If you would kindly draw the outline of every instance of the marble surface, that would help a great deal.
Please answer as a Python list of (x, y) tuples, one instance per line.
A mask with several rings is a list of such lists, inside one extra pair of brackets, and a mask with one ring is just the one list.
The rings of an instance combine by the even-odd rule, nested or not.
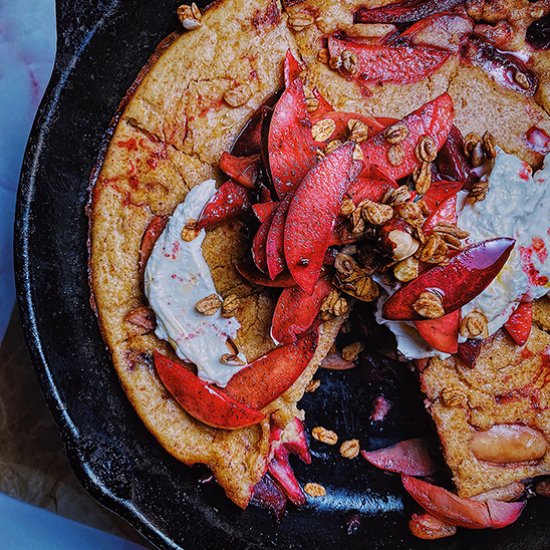
[(27, 139), (36, 111), (51, 72), (55, 50), (55, 9), (53, 0), (0, 0), (0, 270), (0, 342), (5, 331), (14, 303), (13, 261), (12, 257), (13, 216), (19, 173)]
[[(70, 467), (56, 426), (47, 409), (28, 357), (17, 312), (12, 315), (15, 294), (14, 290), (12, 249), (14, 208), (20, 168), (29, 132), (38, 106), (51, 73), (55, 52), (55, 0), (0, 0), (0, 344), (0, 492), (84, 524), (143, 543), (143, 539), (126, 523), (100, 506), (80, 486)], [(45, 539), (38, 534), (46, 522), (52, 525), (66, 544), (68, 533), (75, 533), (79, 526), (59, 518), (54, 520), (33, 508), (11, 506), (9, 498), (1, 497), (0, 522), (9, 522), (10, 531), (3, 528), (0, 534), (0, 548), (62, 548), (58, 545), (51, 546), (52, 536)], [(21, 517), (22, 509), (25, 513), (27, 527), (25, 535), (37, 535), (43, 544), (39, 546), (23, 546), (6, 535), (26, 526), (8, 518)], [(113, 538), (113, 547), (130, 548), (128, 544)], [(82, 528), (89, 542), (93, 540), (93, 531)]]

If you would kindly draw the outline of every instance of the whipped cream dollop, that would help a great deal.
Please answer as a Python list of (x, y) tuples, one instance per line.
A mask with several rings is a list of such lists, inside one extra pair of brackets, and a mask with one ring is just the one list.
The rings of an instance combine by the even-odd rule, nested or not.
[[(549, 222), (550, 218), (550, 154), (545, 158), (544, 167), (533, 176), (531, 167), (520, 159), (497, 148), (497, 155), (492, 169), (486, 177), (489, 181), (489, 189), (485, 200), (472, 203), (466, 202), (467, 192), (460, 192), (457, 203), (458, 226), (470, 233), (466, 243), (468, 245), (499, 237), (512, 237), (517, 242), (501, 272), (484, 291), (462, 308), (462, 317), (475, 310), (484, 314), (488, 321), (488, 334), (492, 335), (501, 328), (522, 301), (540, 298), (549, 292), (550, 260), (548, 253), (550, 246)], [(378, 322), (387, 326), (395, 336), (399, 352), (408, 360), (436, 356), (444, 358), (449, 355), (435, 350), (426, 344), (411, 322), (388, 321), (382, 318), (381, 311), (383, 303), (387, 298), (387, 294), (379, 299), (377, 317)], [(388, 293), (393, 292), (386, 284), (382, 284)]]
[[(216, 292), (211, 273), (202, 253), (202, 245), (206, 233), (202, 229), (198, 236), (190, 242), (184, 241), (181, 236), (182, 230), (189, 219), (198, 219), (204, 207), (216, 191), (215, 180), (207, 180), (189, 191), (184, 201), (177, 207), (155, 245), (147, 264), (144, 275), (145, 294), (157, 318), (156, 336), (169, 342), (180, 359), (196, 364), (198, 377), (224, 388), (233, 375), (243, 368), (222, 363), (221, 356), (232, 352), (227, 343), (228, 338), (234, 339), (240, 326), (236, 318), (224, 318), (219, 310), (214, 315), (203, 315), (195, 309), (197, 302)], [(240, 357), (246, 364), (246, 358), (240, 353)]]

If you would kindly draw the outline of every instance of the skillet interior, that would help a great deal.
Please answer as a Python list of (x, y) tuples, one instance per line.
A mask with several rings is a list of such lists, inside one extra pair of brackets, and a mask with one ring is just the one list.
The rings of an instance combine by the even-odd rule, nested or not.
[[(179, 26), (174, 15), (178, 2), (166, 0), (99, 1), (58, 1), (58, 53), (52, 80), (40, 108), (27, 149), (19, 191), (15, 242), (18, 295), (27, 341), (45, 396), (60, 428), (72, 463), (81, 482), (100, 502), (122, 516), (160, 548), (259, 548), (279, 546), (286, 548), (331, 548), (338, 543), (346, 548), (443, 548), (544, 549), (550, 539), (550, 506), (543, 499), (533, 499), (519, 521), (507, 529), (490, 532), (461, 531), (458, 536), (435, 543), (421, 542), (409, 536), (405, 521), (415, 508), (404, 496), (398, 478), (374, 470), (361, 460), (348, 461), (338, 458), (338, 449), (312, 444), (314, 463), (307, 468), (296, 462), (297, 477), (304, 482), (315, 481), (327, 486), (328, 498), (314, 501), (299, 511), (291, 508), (278, 529), (266, 512), (250, 506), (244, 513), (227, 500), (217, 485), (197, 483), (205, 470), (185, 467), (166, 454), (145, 429), (122, 392), (89, 304), (86, 243), (88, 226), (85, 214), (89, 177), (111, 117), (131, 83), (159, 41)], [(359, 436), (364, 446), (374, 448), (424, 432), (427, 425), (414, 378), (404, 369), (387, 363), (376, 375), (370, 367), (345, 373), (321, 373), (322, 389), (303, 400), (309, 426), (321, 425), (335, 429), (342, 438)], [(372, 427), (368, 419), (373, 399), (381, 390), (395, 405), (383, 424)], [(346, 522), (356, 509), (362, 518), (359, 530), (348, 536)]]

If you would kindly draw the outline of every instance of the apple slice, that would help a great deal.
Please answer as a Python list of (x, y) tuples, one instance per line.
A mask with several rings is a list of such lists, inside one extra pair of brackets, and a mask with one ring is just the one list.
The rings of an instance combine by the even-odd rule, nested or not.
[(252, 257), (255, 264), (259, 270), (267, 274), (268, 273), (267, 254), (266, 247), (270, 226), (276, 211), (276, 210), (261, 223), (253, 239), (252, 246)]
[(324, 255), (333, 236), (333, 228), (340, 211), (343, 196), (350, 184), (358, 175), (361, 165), (352, 158), (354, 146), (353, 142), (348, 142), (320, 160), (303, 180), (294, 195), (289, 207), (284, 230), (284, 248), (287, 265), (294, 279), (306, 293), (311, 294), (320, 276)]
[(361, 451), (361, 455), (370, 463), (380, 469), (391, 472), (416, 476), (429, 476), (440, 470), (439, 466), (434, 460), (429, 452), (428, 441), (426, 438), (416, 438), (402, 441), (394, 445), (374, 451)]
[(254, 487), (251, 502), (252, 503), (257, 505), (272, 512), (277, 522), (280, 522), (285, 512), (287, 502), (287, 498), (285, 494), (279, 486), (267, 472)]
[(362, 7), (357, 10), (355, 14), (355, 22), (364, 23), (392, 23), (396, 24), (409, 23), (413, 23), (437, 14), (452, 11), (453, 9), (466, 3), (465, 0), (440, 0), (436, 2), (432, 0), (402, 0), (404, 1), (389, 4), (382, 7), (374, 8)]
[(328, 40), (328, 47), (331, 58), (339, 58), (344, 51), (353, 53), (357, 60), (357, 66), (355, 72), (351, 73), (346, 70), (346, 66), (343, 62), (339, 70), (341, 74), (347, 78), (355, 79), (363, 83), (369, 83), (379, 85), (386, 83), (407, 84), (417, 82), (428, 77), (440, 68), (451, 55), (450, 50), (437, 47), (420, 45), (394, 46), (361, 43), (342, 39), (331, 36)]
[(269, 202), (257, 203), (252, 205), (252, 209), (258, 220), (262, 223), (271, 215), (274, 213), (279, 203), (278, 201), (267, 201)]
[(178, 363), (164, 356), (158, 352), (154, 350), (154, 360), (155, 368), (163, 384), (178, 403), (189, 415), (212, 427), (227, 429), (238, 429), (260, 423), (266, 416), (258, 410), (252, 409), (233, 399), (217, 387), (202, 380), (194, 373)]
[(464, 181), (439, 181), (437, 182), (433, 182), (427, 192), (421, 197), (424, 203), (432, 213), (446, 200), (454, 196), (464, 187)]
[(525, 303), (520, 303), (516, 310), (511, 315), (504, 325), (504, 327), (515, 343), (519, 346), (523, 346), (527, 341), (531, 332), (533, 311), (532, 302), (527, 302)]
[(305, 176), (316, 163), (316, 149), (311, 132), (311, 124), (306, 106), (303, 87), (301, 79), (297, 78), (286, 88), (275, 106), (271, 120), (267, 142), (270, 171), (274, 187), (278, 197), (282, 198), (286, 193), (294, 191)]
[(272, 279), (266, 274), (259, 270), (251, 258), (246, 258), (246, 259), (236, 264), (235, 266), (240, 275), (249, 282), (260, 286), (278, 288), (286, 288), (295, 287), (296, 283), (288, 271), (282, 273), (274, 279)]
[(452, 195), (443, 201), (426, 219), (422, 227), (422, 231), (427, 235), (431, 234), (436, 226), (443, 223), (456, 223), (457, 219), (457, 212), (456, 207), (457, 203), (457, 199), (456, 195)]
[(320, 310), (322, 303), (334, 287), (330, 282), (329, 277), (325, 276), (320, 278), (316, 284), (312, 294), (310, 296), (298, 287), (288, 288), (282, 291), (276, 306), (273, 317), (271, 332), (273, 339), (281, 343), (287, 343), (296, 341), (297, 337), (307, 331), (312, 325)]
[(461, 315), (460, 308), (453, 312), (436, 319), (428, 319), (420, 321), (414, 321), (415, 326), (422, 337), (429, 345), (435, 349), (443, 352), (452, 354), (458, 352), (458, 338)]
[(482, 347), (484, 340), (476, 339), (471, 339), (464, 342), (459, 343), (457, 351), (458, 356), (469, 368), (473, 368), (482, 350)]
[(284, 252), (284, 230), (286, 218), (292, 196), (289, 192), (282, 200), (276, 210), (272, 218), (266, 242), (266, 251), (268, 274), (274, 280), (286, 267)]
[(207, 228), (232, 218), (239, 216), (250, 209), (251, 205), (248, 190), (242, 186), (230, 180), (222, 184), (204, 208), (198, 220), (198, 228), (201, 229)]
[(492, 500), (484, 502), (461, 498), (446, 490), (405, 474), (402, 478), (404, 487), (409, 494), (419, 505), (436, 518), (451, 525), (473, 529), (491, 528), (495, 529), (504, 527), (516, 521), (525, 506), (525, 502), (515, 502), (511, 503)]
[(383, 172), (373, 165), (368, 165), (361, 173), (348, 189), (347, 194), (353, 201), (355, 205), (367, 199), (376, 202), (381, 202), (386, 192), (392, 189), (397, 189), (398, 183), (391, 179)]
[(294, 417), (285, 427), (282, 436), (282, 441), (289, 452), (297, 456), (306, 464), (311, 464), (311, 455), (308, 444), (304, 424), (298, 417)]
[(280, 439), (284, 431), (277, 427), (272, 427), (270, 436), (272, 459), (268, 466), (268, 471), (277, 481), (280, 485), (290, 501), (297, 506), (303, 505), (306, 499), (301, 487), (295, 476), (294, 472), (289, 462), (289, 451)]
[(242, 403), (253, 409), (261, 409), (273, 401), (288, 389), (292, 385), (305, 369), (313, 357), (317, 347), (318, 331), (313, 329), (295, 342), (278, 347), (254, 361), (250, 365), (233, 376), (224, 390), (227, 395), (233, 399)]
[(462, 251), (450, 259), (447, 265), (434, 267), (399, 289), (386, 301), (383, 307), (383, 317), (390, 320), (424, 320), (412, 307), (422, 292), (433, 291), (440, 295), (443, 308), (446, 313), (451, 313), (469, 302), (483, 291), (499, 273), (507, 260), (515, 244), (515, 240), (508, 238), (498, 238), (477, 243)]
[(220, 161), (220, 169), (234, 181), (249, 189), (255, 188), (260, 175), (261, 163), (259, 154), (241, 157), (232, 155), (223, 151)]
[(151, 221), (145, 231), (141, 242), (139, 254), (139, 267), (140, 275), (142, 275), (148, 260), (151, 254), (155, 244), (161, 234), (164, 230), (168, 221), (168, 216), (155, 216)]
[(296, 59), (290, 49), (286, 53), (284, 63), (284, 75), (285, 87), (288, 88), (293, 81), (300, 76), (303, 71), (303, 67)]
[(427, 513), (421, 514), (413, 514), (408, 524), (410, 532), (418, 538), (425, 540), (434, 540), (452, 536), (457, 532), (457, 527), (444, 522)]
[(446, 92), (407, 116), (398, 124), (408, 127), (408, 135), (398, 146), (400, 164), (394, 165), (390, 163), (389, 158), (396, 150), (390, 150), (394, 146), (387, 141), (382, 131), (361, 144), (365, 165), (377, 165), (387, 176), (396, 181), (412, 174), (414, 170), (420, 166), (420, 162), (417, 157), (415, 151), (420, 139), (426, 136), (430, 137), (434, 140), (436, 149), (439, 151), (444, 144), (452, 126), (454, 114), (453, 99)]

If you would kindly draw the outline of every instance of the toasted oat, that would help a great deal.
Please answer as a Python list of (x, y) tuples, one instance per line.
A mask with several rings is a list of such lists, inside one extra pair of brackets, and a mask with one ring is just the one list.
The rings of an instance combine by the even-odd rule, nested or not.
[(342, 204), (340, 210), (340, 214), (344, 216), (348, 216), (352, 214), (355, 210), (356, 208), (355, 204), (351, 198), (351, 197), (345, 195), (343, 199)]
[(339, 147), (343, 142), (340, 140), (336, 139), (331, 141), (326, 145), (324, 152), (326, 156), (327, 155), (331, 153)]
[(240, 305), (240, 300), (237, 295), (233, 294), (229, 294), (223, 301), (222, 306), (222, 317), (229, 318), (234, 316), (236, 311)]
[(195, 308), (198, 312), (204, 315), (214, 315), (218, 311), (222, 304), (222, 301), (216, 294), (212, 294), (200, 300), (196, 303)]
[(314, 20), (313, 16), (307, 12), (303, 11), (301, 12), (295, 12), (289, 15), (288, 19), (288, 23), (291, 28), (296, 31), (301, 31), (307, 28), (313, 24)]
[(358, 358), (360, 353), (364, 350), (364, 344), (360, 342), (354, 342), (344, 347), (341, 354), (343, 359), (346, 361), (354, 362)]
[(366, 228), (365, 222), (363, 218), (361, 213), (361, 209), (356, 209), (351, 215), (352, 233), (359, 234), (365, 232)]
[(242, 366), (246, 365), (246, 362), (240, 358), (238, 354), (231, 354), (227, 353), (229, 354), (223, 354), (220, 359), (220, 363), (221, 362), (226, 365), (231, 366)]
[(322, 382), (318, 379), (312, 379), (308, 384), (305, 389), (306, 394), (307, 393), (312, 393), (316, 391), (320, 386)]
[(197, 225), (198, 225), (197, 220), (193, 219), (188, 219), (182, 230), (181, 235), (182, 241), (189, 242), (195, 239), (200, 234), (200, 230)]
[(335, 260), (334, 267), (338, 273), (345, 277), (351, 276), (355, 272), (359, 271), (360, 268), (355, 259), (349, 254), (341, 252), (336, 255)]
[(362, 148), (357, 144), (355, 144), (352, 154), (352, 158), (357, 161), (359, 160), (363, 160), (364, 156)]
[(466, 135), (464, 139), (464, 152), (467, 157), (471, 157), (473, 151), (476, 146), (480, 143), (482, 139), (480, 135), (473, 132)]
[(489, 180), (481, 180), (474, 184), (471, 189), (468, 196), (468, 202), (472, 203), (481, 201), (485, 199), (487, 195), (489, 188)]
[(461, 240), (466, 238), (469, 236), (469, 232), (464, 230), (460, 228), (455, 224), (446, 222), (440, 222), (434, 227), (434, 231), (442, 235), (445, 234), (451, 235)]
[(461, 320), (460, 327), (460, 334), (467, 338), (488, 337), (488, 321), (484, 314), (481, 312), (474, 310), (468, 314)]
[(407, 138), (409, 134), (409, 129), (405, 123), (400, 122), (387, 127), (384, 131), (384, 137), (389, 144), (395, 145), (399, 144)]
[(405, 153), (403, 147), (399, 144), (395, 144), (390, 147), (388, 151), (387, 156), (388, 160), (392, 166), (400, 166), (404, 162), (405, 158)]
[(348, 313), (349, 307), (346, 299), (340, 295), (337, 289), (333, 289), (325, 299), (321, 307), (321, 318), (324, 320), (330, 319), (332, 316), (339, 317), (344, 315)]
[(488, 159), (493, 159), (496, 157), (496, 144), (495, 139), (489, 132), (485, 132), (482, 138), (482, 144), (483, 150)]
[(434, 139), (431, 136), (425, 135), (420, 138), (418, 143), (415, 149), (415, 153), (419, 161), (425, 163), (429, 163), (434, 161), (437, 155), (437, 145)]
[(252, 94), (250, 87), (246, 84), (240, 84), (233, 88), (225, 91), (223, 98), (228, 105), (232, 107), (239, 107), (245, 104), (251, 98)]
[(440, 296), (439, 295), (429, 291), (423, 291), (412, 306), (414, 311), (423, 317), (431, 319), (442, 317), (445, 313)]
[(424, 194), (428, 191), (430, 187), (432, 182), (431, 165), (429, 162), (423, 162), (418, 168), (414, 170), (413, 175), (413, 180), (415, 184), (415, 190), (420, 194)]
[(328, 49), (326, 48), (322, 48), (318, 53), (317, 58), (321, 63), (328, 64), (330, 59), (330, 54)]
[(397, 207), (397, 211), (399, 216), (406, 221), (411, 225), (422, 225), (424, 219), (424, 215), (422, 210), (418, 204), (413, 202), (407, 202), (402, 204)]
[(304, 487), (304, 491), (310, 496), (314, 498), (316, 498), (321, 497), (326, 495), (326, 489), (321, 485), (317, 483), (307, 483)]
[(412, 280), (419, 276), (419, 261), (413, 256), (411, 256), (397, 263), (393, 268), (393, 272), (396, 279), (402, 282), (407, 282)]
[(357, 73), (358, 69), (358, 62), (357, 55), (353, 52), (349, 50), (344, 50), (341, 55), (341, 59), (342, 61), (340, 69), (346, 76), (352, 76)]
[(530, 83), (529, 79), (526, 74), (520, 71), (516, 70), (513, 76), (515, 82), (522, 88), (526, 90), (530, 88)]
[(319, 100), (315, 97), (306, 97), (306, 107), (308, 112), (311, 113), (316, 111), (319, 107)]
[(360, 449), (360, 444), (358, 439), (348, 440), (343, 442), (340, 447), (339, 451), (341, 456), (350, 460), (355, 458), (359, 455)]
[(421, 261), (434, 264), (440, 264), (446, 261), (447, 259), (448, 248), (445, 242), (438, 233), (432, 233), (428, 238), (421, 250), (419, 258)]
[(328, 140), (334, 132), (336, 128), (336, 125), (333, 119), (328, 118), (320, 120), (312, 126), (312, 135), (314, 140), (318, 142), (324, 142)]
[(345, 278), (339, 275), (334, 278), (333, 283), (347, 294), (360, 300), (366, 302), (371, 302), (377, 299), (380, 295), (380, 289), (370, 276), (366, 270), (362, 269)]
[(189, 30), (193, 30), (197, 28), (203, 24), (201, 22), (202, 16), (201, 12), (195, 2), (190, 5), (180, 5), (177, 9), (177, 14), (180, 21), (184, 29)]
[(323, 443), (330, 445), (334, 445), (338, 442), (338, 438), (337, 434), (333, 431), (320, 426), (316, 426), (318, 427), (313, 428), (312, 433), (313, 438)]
[(394, 212), (392, 207), (385, 204), (381, 204), (367, 200), (360, 204), (362, 217), (367, 221), (373, 225), (382, 225), (390, 220), (393, 216)]
[(367, 139), (368, 139), (370, 132), (369, 126), (362, 121), (357, 119), (350, 119), (347, 124), (349, 133), (348, 139), (357, 143), (361, 143)]
[(392, 189), (387, 191), (384, 197), (382, 202), (393, 206), (397, 206), (405, 202), (409, 201), (411, 197), (411, 193), (409, 189), (406, 185), (402, 185), (396, 189)]

